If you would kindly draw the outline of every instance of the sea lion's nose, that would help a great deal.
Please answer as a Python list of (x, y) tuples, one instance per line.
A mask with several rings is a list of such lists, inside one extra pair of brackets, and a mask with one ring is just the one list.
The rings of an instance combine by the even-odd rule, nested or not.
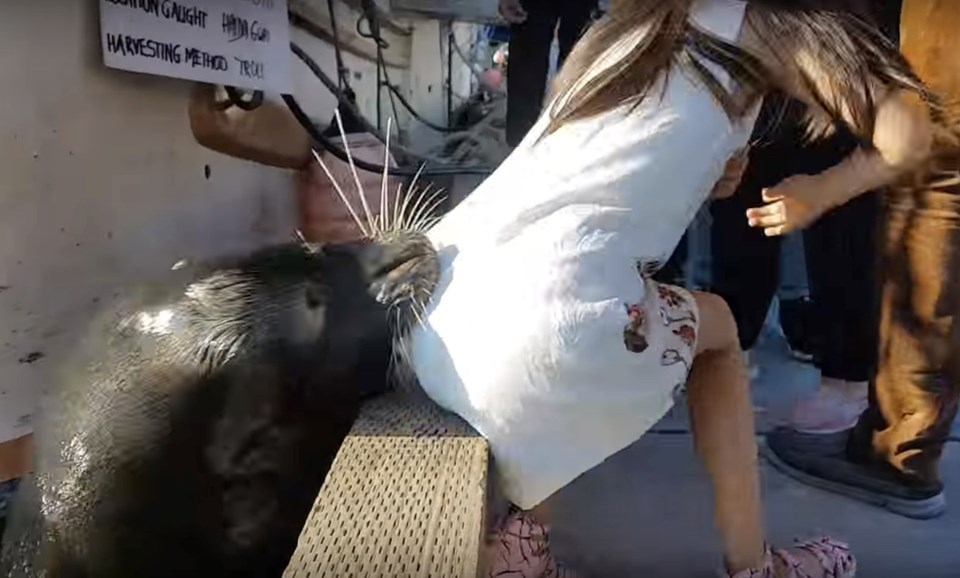
[(392, 277), (400, 270), (404, 270), (407, 263), (422, 254), (414, 243), (400, 241), (392, 243), (372, 242), (363, 246), (359, 249), (359, 258), (364, 271), (372, 282), (382, 281), (388, 277)]

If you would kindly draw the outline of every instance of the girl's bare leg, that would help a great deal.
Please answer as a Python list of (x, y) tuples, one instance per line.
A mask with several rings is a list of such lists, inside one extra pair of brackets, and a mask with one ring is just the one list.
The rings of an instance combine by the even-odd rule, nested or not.
[(754, 418), (747, 376), (740, 351), (736, 325), (724, 301), (715, 295), (697, 292), (695, 296), (700, 312), (700, 331), (697, 354), (686, 386), (695, 445), (704, 462), (715, 488), (716, 517), (724, 546), (728, 571), (737, 578), (784, 578), (801, 576), (846, 578), (855, 575), (855, 561), (843, 544), (824, 539), (801, 544), (788, 551), (769, 552), (765, 542)]
[[(725, 549), (727, 568), (733, 578), (848, 578), (853, 576), (854, 563), (844, 546), (827, 540), (807, 543), (788, 551), (769, 552), (765, 542), (753, 411), (748, 383), (734, 320), (723, 300), (713, 295), (698, 292), (695, 296), (700, 313), (700, 332), (697, 353), (687, 384), (687, 390), (695, 444), (714, 483), (717, 521)], [(559, 578), (571, 575), (558, 564), (549, 546), (549, 513), (543, 505), (530, 512), (513, 508), (488, 540), (488, 577)]]
[(700, 332), (697, 352), (687, 384), (687, 393), (695, 445), (714, 483), (717, 521), (723, 542), (729, 571), (733, 573), (763, 566), (765, 550), (765, 535), (762, 515), (754, 418), (748, 381), (739, 345), (736, 325), (724, 301), (715, 295), (699, 293), (694, 295), (700, 312)]

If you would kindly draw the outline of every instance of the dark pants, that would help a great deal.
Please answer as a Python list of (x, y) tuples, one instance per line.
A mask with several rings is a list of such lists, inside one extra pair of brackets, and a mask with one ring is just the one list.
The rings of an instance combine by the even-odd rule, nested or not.
[(955, 321), (960, 312), (960, 185), (914, 192), (898, 192), (889, 194), (886, 206), (881, 253), (881, 273), (882, 283), (879, 370), (872, 388), (869, 408), (862, 416), (851, 440), (851, 449), (860, 459), (879, 458), (924, 483), (939, 483), (939, 464), (944, 440), (950, 433), (960, 397), (960, 326)]
[[(743, 349), (752, 348), (761, 332), (771, 302), (779, 285), (780, 239), (764, 237), (762, 231), (747, 226), (745, 211), (761, 204), (762, 189), (774, 185), (792, 174), (815, 174), (839, 162), (856, 144), (848, 134), (839, 134), (826, 140), (803, 146), (801, 129), (796, 123), (798, 108), (794, 108), (772, 133), (769, 122), (779, 115), (776, 103), (769, 103), (765, 109), (757, 130), (766, 135), (762, 143), (752, 150), (749, 165), (736, 196), (712, 204), (713, 227), (711, 232), (713, 290), (727, 301), (737, 322)], [(875, 370), (877, 351), (876, 321), (877, 285), (875, 279), (876, 231), (879, 209), (879, 196), (871, 192), (828, 214), (804, 233), (807, 266), (814, 309), (814, 327), (823, 342), (816, 358), (823, 374), (828, 377), (856, 381), (868, 381)]]
[(523, 0), (523, 6), (527, 13), (527, 21), (511, 27), (510, 52), (507, 67), (508, 92), (507, 97), (506, 140), (512, 146), (517, 146), (539, 117), (545, 95), (551, 45), (556, 31), (558, 43), (560, 64), (565, 59), (589, 22), (593, 11), (597, 8), (598, 0)]

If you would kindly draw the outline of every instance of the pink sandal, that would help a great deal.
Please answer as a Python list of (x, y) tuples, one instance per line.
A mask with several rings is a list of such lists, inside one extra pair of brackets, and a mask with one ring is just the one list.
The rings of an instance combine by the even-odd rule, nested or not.
[[(730, 576), (730, 578), (853, 578), (856, 573), (856, 561), (846, 544), (825, 537), (814, 540), (797, 543), (795, 547), (788, 550), (766, 550), (763, 567), (757, 569), (746, 570)], [(819, 563), (820, 568), (815, 571), (809, 567), (805, 568), (803, 563), (797, 559), (797, 554), (807, 554)], [(777, 568), (782, 568), (782, 574), (777, 572)]]
[(530, 513), (511, 506), (509, 513), (490, 538), (487, 547), (488, 577), (531, 578), (577, 578), (577, 574), (559, 564), (552, 552), (549, 542), (549, 527), (538, 522)]
[[(549, 527), (537, 521), (530, 513), (511, 506), (508, 514), (489, 539), (487, 547), (488, 578), (578, 578), (576, 573), (558, 563), (550, 547), (549, 538)], [(789, 550), (772, 550), (767, 547), (762, 568), (747, 570), (728, 576), (732, 578), (853, 578), (856, 573), (856, 562), (847, 545), (828, 538), (799, 542)], [(796, 556), (800, 554), (805, 554), (819, 565), (818, 569), (807, 567)]]

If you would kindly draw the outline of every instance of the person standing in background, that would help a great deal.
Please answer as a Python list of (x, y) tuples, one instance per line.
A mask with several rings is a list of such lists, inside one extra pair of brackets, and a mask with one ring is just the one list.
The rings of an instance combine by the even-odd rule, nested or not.
[[(893, 512), (913, 518), (933, 518), (947, 509), (938, 468), (945, 442), (960, 440), (950, 434), (960, 399), (960, 326), (955, 321), (960, 312), (960, 51), (960, 13), (954, 0), (884, 0), (877, 2), (892, 29), (900, 22), (901, 49), (922, 80), (943, 98), (942, 121), (947, 130), (935, 136), (932, 163), (885, 195), (885, 213), (881, 232), (880, 259), (881, 306), (879, 368), (870, 390), (869, 405), (854, 428), (834, 434), (810, 435), (791, 429), (778, 430), (767, 437), (770, 463), (799, 481), (884, 507)], [(774, 234), (802, 227), (816, 214), (816, 199), (783, 198), (749, 214)]]
[(557, 65), (558, 69), (591, 20), (598, 7), (598, 0), (499, 0), (499, 12), (502, 18), (511, 25), (510, 54), (507, 64), (507, 100), (506, 141), (512, 147), (517, 146), (539, 117), (545, 95), (549, 70), (551, 46), (556, 35), (559, 53)]
[[(833, 432), (851, 428), (866, 405), (868, 381), (876, 367), (877, 342), (876, 331), (875, 230), (879, 212), (877, 193), (866, 194), (825, 216), (803, 234), (810, 301), (795, 293), (781, 302), (780, 322), (795, 357), (807, 357), (822, 370), (819, 390), (796, 405), (790, 417), (792, 424), (803, 431)], [(816, 174), (836, 164), (857, 147), (856, 138), (839, 126), (831, 137), (809, 142), (802, 104), (777, 95), (766, 102), (755, 130), (750, 164), (736, 196), (711, 205), (712, 290), (726, 300), (736, 318), (742, 349), (747, 352), (756, 344), (781, 281), (780, 271), (781, 265), (781, 243), (779, 237), (769, 237), (749, 226), (743, 215), (747, 209), (760, 203), (764, 187), (769, 187), (794, 174)]]

